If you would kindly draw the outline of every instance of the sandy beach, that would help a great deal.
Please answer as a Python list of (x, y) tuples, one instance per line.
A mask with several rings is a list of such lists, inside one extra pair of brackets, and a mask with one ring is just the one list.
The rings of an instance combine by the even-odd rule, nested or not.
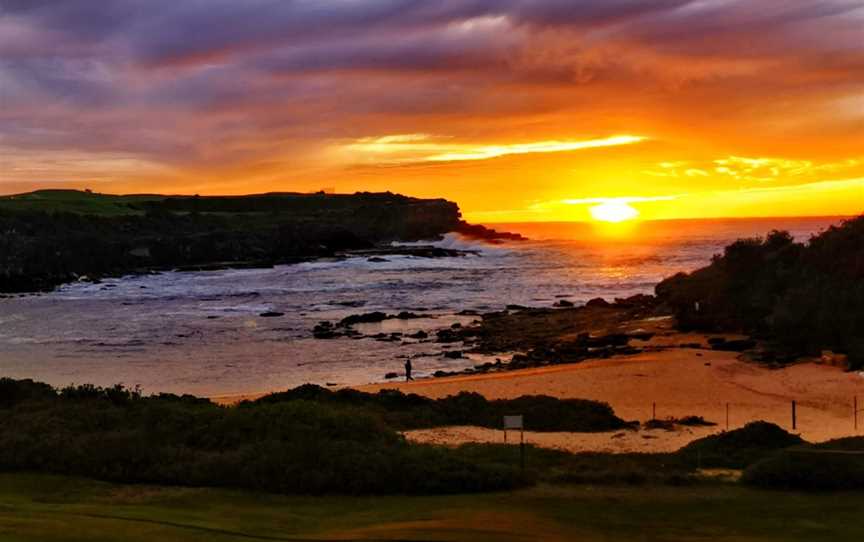
[[(815, 363), (802, 363), (779, 369), (770, 369), (740, 360), (735, 352), (672, 348), (667, 350), (602, 360), (592, 360), (577, 364), (477, 375), (363, 386), (361, 390), (373, 392), (383, 389), (394, 389), (436, 398), (467, 391), (477, 392), (490, 399), (542, 394), (563, 398), (582, 398), (608, 402), (618, 415), (628, 420), (649, 421), (655, 402), (657, 418), (700, 416), (719, 425), (712, 427), (679, 427), (675, 431), (657, 430), (621, 431), (606, 433), (525, 433), (526, 441), (537, 445), (574, 451), (655, 452), (674, 451), (692, 440), (726, 429), (726, 409), (729, 404), (729, 428), (733, 429), (755, 420), (770, 421), (811, 441), (817, 442), (854, 434), (853, 399), (856, 395), (864, 403), (864, 378), (861, 374)], [(502, 442), (502, 431), (471, 427), (448, 427), (406, 432), (411, 440), (449, 444), (468, 442)], [(791, 406), (793, 399), (797, 405), (797, 427), (793, 432)], [(860, 426), (864, 426), (864, 416), (859, 412)]]
[[(855, 395), (864, 408), (864, 375), (813, 362), (800, 363), (779, 369), (772, 369), (739, 359), (740, 355), (734, 352), (672, 347), (664, 350), (571, 364), (484, 374), (372, 384), (357, 388), (372, 393), (388, 388), (438, 398), (466, 391), (477, 392), (492, 400), (542, 394), (562, 398), (580, 398), (606, 402), (624, 419), (644, 422), (651, 419), (655, 405), (657, 419), (695, 415), (717, 424), (710, 427), (677, 426), (674, 431), (660, 429), (593, 433), (525, 432), (525, 441), (540, 446), (570, 451), (637, 452), (672, 452), (694, 440), (726, 429), (728, 403), (728, 429), (735, 429), (757, 419), (772, 422), (813, 442), (854, 435), (853, 403)], [(404, 434), (413, 441), (453, 445), (468, 442), (504, 442), (503, 431), (477, 427), (457, 426), (409, 431)], [(704, 335), (676, 334), (655, 338), (652, 342), (670, 344), (704, 339)], [(216, 403), (229, 404), (264, 394), (211, 397)], [(796, 429), (792, 427), (792, 400), (796, 402)], [(859, 413), (859, 434), (864, 431), (864, 413)], [(509, 441), (520, 438), (517, 433), (510, 433)]]

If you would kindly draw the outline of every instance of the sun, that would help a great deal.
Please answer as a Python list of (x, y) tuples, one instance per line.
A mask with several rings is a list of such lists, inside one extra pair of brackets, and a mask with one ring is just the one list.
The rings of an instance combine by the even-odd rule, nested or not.
[(624, 201), (610, 200), (591, 207), (590, 206), (589, 211), (592, 217), (596, 220), (604, 222), (618, 223), (636, 218), (640, 214), (637, 210)]

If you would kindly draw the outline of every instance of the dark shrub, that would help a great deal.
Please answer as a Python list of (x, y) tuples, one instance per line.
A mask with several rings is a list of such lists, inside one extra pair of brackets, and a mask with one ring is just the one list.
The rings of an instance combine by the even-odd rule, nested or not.
[(710, 421), (706, 420), (701, 416), (689, 415), (675, 421), (677, 424), (687, 426), (716, 426), (717, 423)]
[(480, 394), (465, 392), (439, 399), (432, 399), (413, 394), (405, 394), (397, 390), (384, 390), (371, 394), (349, 389), (332, 392), (319, 386), (305, 385), (288, 391), (270, 394), (248, 404), (275, 403), (303, 398), (320, 402), (356, 407), (379, 416), (390, 426), (400, 430), (424, 428), (447, 425), (473, 425), (485, 427), (501, 428), (504, 415), (524, 415), (525, 429), (537, 431), (576, 431), (583, 432), (616, 430), (630, 425), (618, 417), (607, 403), (576, 399), (559, 399), (547, 396), (524, 396), (513, 399), (489, 401)]
[(656, 286), (657, 297), (674, 311), (680, 327), (686, 329), (741, 331), (771, 338), (790, 356), (818, 353), (822, 348), (849, 354), (851, 368), (864, 366), (864, 345), (861, 332), (864, 327), (864, 215), (830, 228), (805, 244), (795, 243), (787, 232), (772, 232), (764, 239), (742, 239), (726, 247), (723, 254), (715, 257), (710, 265), (688, 274), (680, 273), (663, 281)]
[(801, 446), (779, 451), (759, 461), (747, 468), (742, 479), (744, 483), (762, 487), (790, 489), (817, 490), (857, 490), (864, 489), (864, 437), (851, 437), (813, 446)]
[(800, 437), (788, 433), (777, 425), (762, 421), (748, 423), (742, 428), (696, 440), (679, 450), (678, 454), (691, 459), (697, 458), (703, 466), (710, 467), (743, 468), (777, 450), (805, 443)]
[(411, 445), (385, 423), (380, 407), (367, 409), (350, 403), (357, 397), (343, 393), (344, 403), (309, 386), (287, 392), (283, 401), (263, 401), (226, 409), (205, 400), (167, 395), (147, 397), (120, 387), (105, 388), (82, 386), (65, 388), (59, 393), (44, 385), (2, 378), (0, 388), (3, 393), (0, 414), (0, 470), (29, 470), (88, 476), (111, 481), (237, 487), (288, 493), (438, 493), (508, 489), (525, 483), (525, 478), (511, 465), (475, 463), (446, 448)]
[(54, 398), (56, 394), (55, 390), (47, 384), (35, 382), (31, 380), (15, 380), (7, 378), (0, 378), (0, 408), (8, 408), (21, 402), (28, 400), (41, 400)]

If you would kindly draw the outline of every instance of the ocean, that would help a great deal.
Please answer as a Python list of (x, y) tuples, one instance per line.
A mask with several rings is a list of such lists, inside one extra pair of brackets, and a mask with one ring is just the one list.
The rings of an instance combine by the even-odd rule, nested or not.
[[(579, 223), (493, 224), (496, 229), (520, 232), (531, 241), (490, 246), (449, 235), (436, 246), (477, 251), (469, 256), (432, 259), (389, 255), (386, 262), (369, 262), (366, 257), (319, 261), (261, 269), (163, 273), (65, 285), (50, 293), (0, 300), (0, 377), (31, 378), (57, 385), (82, 384), (139, 386), (145, 393), (168, 392), (214, 396), (280, 390), (308, 382), (324, 385), (358, 384), (381, 381), (387, 372), (401, 372), (405, 357), (411, 357), (416, 376), (469, 367), (487, 358), (452, 359), (441, 356), (441, 344), (411, 340), (384, 342), (369, 338), (317, 340), (310, 333), (316, 323), (366, 311), (414, 311), (426, 317), (414, 320), (392, 320), (357, 327), (366, 333), (430, 331), (472, 321), (473, 317), (455, 315), (461, 310), (489, 311), (502, 309), (509, 304), (548, 307), (561, 298), (579, 304), (595, 297), (613, 298), (652, 292), (654, 285), (664, 277), (706, 265), (724, 246), (738, 238), (760, 236), (774, 229), (788, 230), (800, 241), (838, 222), (840, 218), (749, 219), (650, 221), (610, 227)], [(264, 311), (282, 312), (285, 316), (269, 318), (259, 316)]]

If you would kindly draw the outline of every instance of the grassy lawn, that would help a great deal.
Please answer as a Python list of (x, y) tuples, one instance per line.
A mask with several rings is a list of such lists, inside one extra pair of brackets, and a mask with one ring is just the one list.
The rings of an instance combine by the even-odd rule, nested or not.
[(129, 208), (126, 204), (160, 199), (164, 197), (148, 195), (133, 195), (127, 196), (105, 195), (73, 190), (41, 190), (35, 192), (12, 196), (0, 196), (0, 209), (54, 212), (68, 212), (106, 216), (133, 215), (142, 213)]
[(24, 474), (0, 474), (0, 541), (53, 541), (306, 540), (516, 540), (653, 541), (728, 540), (819, 541), (864, 540), (864, 525), (860, 520), (864, 494), (805, 494), (756, 491), (736, 486), (656, 487), (543, 487), (510, 493), (435, 497), (292, 497), (223, 490), (110, 484), (68, 477)]

